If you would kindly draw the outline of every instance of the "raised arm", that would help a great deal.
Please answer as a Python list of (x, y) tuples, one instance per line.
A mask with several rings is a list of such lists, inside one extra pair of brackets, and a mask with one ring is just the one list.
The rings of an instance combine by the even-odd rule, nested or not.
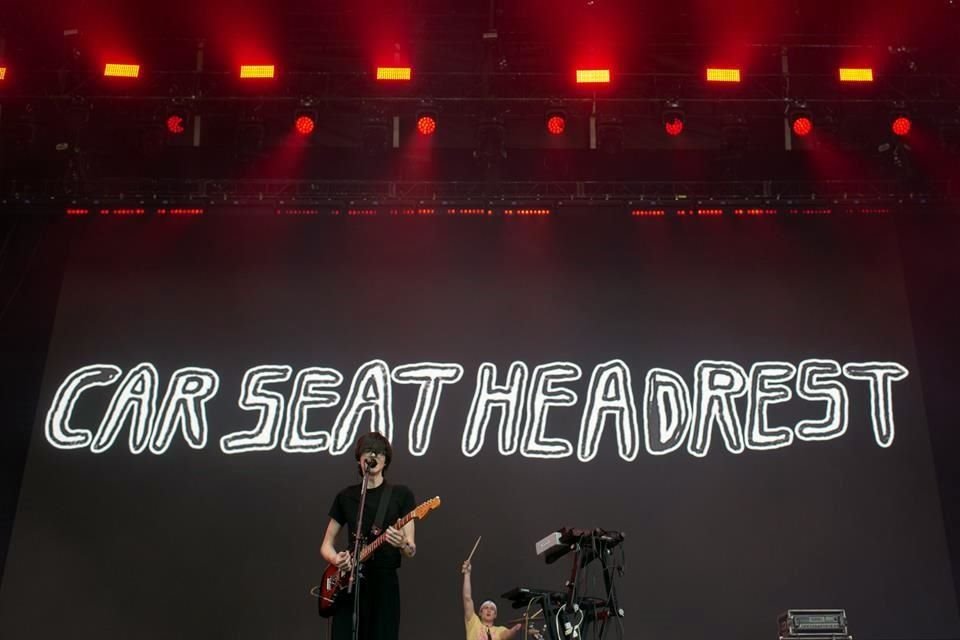
[(475, 613), (474, 604), (472, 597), (471, 574), (471, 563), (465, 560), (461, 569), (463, 576), (462, 596), (464, 611), (464, 617), (465, 621), (470, 619)]

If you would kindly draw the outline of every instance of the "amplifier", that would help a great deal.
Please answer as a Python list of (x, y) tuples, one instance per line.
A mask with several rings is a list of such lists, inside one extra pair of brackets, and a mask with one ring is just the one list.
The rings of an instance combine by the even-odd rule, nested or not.
[(848, 637), (848, 628), (845, 610), (839, 609), (791, 609), (780, 615), (778, 619), (779, 635), (783, 638), (801, 638), (812, 640), (827, 637)]

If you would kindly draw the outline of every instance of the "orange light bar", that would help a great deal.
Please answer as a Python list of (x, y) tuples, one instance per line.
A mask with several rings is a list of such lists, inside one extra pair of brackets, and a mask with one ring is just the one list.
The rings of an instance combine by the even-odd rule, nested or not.
[(839, 68), (839, 79), (843, 82), (873, 82), (874, 78), (872, 68)]
[(741, 74), (740, 69), (732, 68), (706, 68), (706, 80), (709, 82), (716, 82), (739, 83), (741, 80)]
[(0, 81), (4, 80), (7, 72), (7, 67), (3, 66), (0, 66)]
[(119, 77), (138, 78), (140, 73), (140, 65), (136, 64), (118, 63), (106, 63), (103, 72), (104, 77)]
[(581, 84), (606, 84), (610, 83), (610, 69), (576, 69), (576, 83)]
[(240, 68), (240, 78), (245, 79), (269, 79), (275, 77), (275, 65), (242, 65)]
[(376, 79), (382, 81), (409, 81), (411, 78), (412, 69), (409, 67), (377, 67), (376, 74)]

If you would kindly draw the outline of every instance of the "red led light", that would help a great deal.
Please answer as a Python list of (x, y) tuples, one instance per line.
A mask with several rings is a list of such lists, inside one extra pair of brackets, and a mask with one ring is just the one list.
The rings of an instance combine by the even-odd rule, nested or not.
[(171, 134), (179, 135), (185, 133), (184, 121), (184, 117), (178, 114), (174, 114), (167, 117), (165, 123), (167, 131)]
[(682, 133), (684, 126), (683, 120), (677, 116), (664, 122), (665, 132), (671, 136), (677, 136)]
[(706, 68), (706, 78), (708, 82), (716, 82), (739, 83), (741, 80), (741, 73), (739, 68)]
[(561, 115), (556, 114), (549, 117), (546, 124), (548, 132), (553, 135), (561, 135), (565, 130), (565, 118)]
[(269, 79), (275, 77), (275, 65), (241, 65), (240, 70), (240, 79)]
[(377, 67), (376, 72), (376, 79), (379, 81), (409, 81), (411, 78), (412, 71), (410, 67)]
[(138, 64), (120, 63), (106, 63), (104, 69), (103, 75), (106, 77), (119, 77), (138, 78), (140, 73), (140, 67)]
[(576, 69), (576, 84), (610, 84), (610, 69)]
[(813, 129), (813, 124), (811, 119), (805, 116), (800, 116), (793, 121), (792, 128), (795, 135), (802, 137), (809, 135)]
[(911, 120), (905, 116), (899, 116), (891, 123), (891, 129), (894, 134), (901, 137), (909, 134), (912, 124)]
[(874, 81), (873, 68), (839, 68), (839, 78), (841, 82), (865, 82), (869, 83)]
[(422, 135), (427, 136), (431, 135), (436, 131), (437, 125), (436, 119), (432, 116), (428, 115), (421, 115), (417, 120), (417, 131)]
[(295, 121), (295, 129), (298, 134), (306, 136), (312, 133), (315, 128), (315, 122), (312, 117), (305, 115), (298, 116)]

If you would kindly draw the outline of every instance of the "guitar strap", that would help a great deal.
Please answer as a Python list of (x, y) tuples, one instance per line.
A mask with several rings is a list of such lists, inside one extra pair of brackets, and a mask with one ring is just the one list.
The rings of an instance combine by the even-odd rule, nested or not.
[(386, 514), (386, 510), (392, 494), (393, 485), (385, 483), (384, 491), (380, 497), (380, 501), (378, 507), (373, 523), (373, 527), (372, 532), (374, 536), (377, 536), (385, 530), (384, 521)]

